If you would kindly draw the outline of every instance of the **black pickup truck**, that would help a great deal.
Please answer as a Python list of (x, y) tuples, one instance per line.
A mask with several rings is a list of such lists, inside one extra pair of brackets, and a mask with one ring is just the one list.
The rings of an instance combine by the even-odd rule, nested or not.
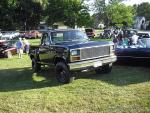
[(112, 63), (116, 61), (116, 57), (114, 53), (114, 44), (111, 42), (106, 42), (102, 41), (100, 42), (90, 41), (87, 36), (86, 34), (81, 31), (73, 29), (67, 30), (69, 29), (65, 30), (50, 30), (44, 31), (41, 39), (41, 43), (40, 46), (31, 46), (29, 55), (32, 61), (32, 68), (34, 72), (37, 72), (41, 70), (41, 66), (44, 65), (54, 66), (55, 67), (56, 77), (59, 82), (63, 83), (67, 83), (71, 82), (73, 75), (72, 77), (72, 72), (79, 71), (87, 70), (90, 69), (94, 69), (96, 73), (107, 73), (111, 72), (112, 67)]

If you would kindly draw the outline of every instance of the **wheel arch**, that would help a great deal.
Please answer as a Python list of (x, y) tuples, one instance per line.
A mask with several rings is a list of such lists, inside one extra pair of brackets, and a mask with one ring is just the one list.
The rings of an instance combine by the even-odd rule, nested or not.
[(55, 65), (59, 62), (62, 62), (66, 64), (67, 66), (67, 62), (65, 58), (61, 57), (55, 57), (53, 61), (53, 62)]

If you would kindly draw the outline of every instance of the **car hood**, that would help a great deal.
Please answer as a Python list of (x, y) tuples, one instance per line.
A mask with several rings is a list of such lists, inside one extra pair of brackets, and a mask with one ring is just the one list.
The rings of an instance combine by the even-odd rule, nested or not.
[(58, 43), (55, 45), (66, 47), (70, 49), (83, 48), (97, 46), (102, 46), (109, 45), (113, 45), (113, 42), (109, 41), (111, 42), (105, 41), (101, 41), (103, 42), (97, 41), (88, 41), (84, 42), (70, 42)]

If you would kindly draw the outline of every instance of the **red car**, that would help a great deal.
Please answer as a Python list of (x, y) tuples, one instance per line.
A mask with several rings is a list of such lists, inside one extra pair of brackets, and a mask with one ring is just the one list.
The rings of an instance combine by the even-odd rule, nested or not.
[(17, 53), (17, 51), (15, 47), (14, 47), (8, 42), (4, 40), (0, 40), (0, 58), (8, 58), (13, 57), (11, 56)]
[(29, 39), (34, 38), (38, 38), (42, 36), (42, 33), (38, 32), (40, 31), (33, 30), (34, 31), (29, 31), (25, 33), (24, 37)]
[(94, 29), (90, 28), (86, 28), (85, 31), (88, 37), (90, 38), (94, 38), (95, 36), (95, 34)]

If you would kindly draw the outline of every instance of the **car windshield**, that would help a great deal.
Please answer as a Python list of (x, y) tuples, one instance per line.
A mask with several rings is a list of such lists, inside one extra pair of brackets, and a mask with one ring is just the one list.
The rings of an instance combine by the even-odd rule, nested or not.
[(150, 38), (141, 38), (143, 39), (138, 39), (138, 40), (137, 44), (126, 45), (124, 44), (120, 45), (116, 45), (116, 48), (123, 48), (121, 49), (128, 48), (150, 48)]
[(88, 39), (88, 38), (85, 33), (82, 32), (77, 30), (72, 30), (70, 31), (62, 31), (52, 32), (51, 35), (52, 43), (60, 43), (67, 42), (80, 41), (81, 42), (89, 40)]
[(85, 29), (86, 32), (93, 32), (93, 30), (91, 29)]

